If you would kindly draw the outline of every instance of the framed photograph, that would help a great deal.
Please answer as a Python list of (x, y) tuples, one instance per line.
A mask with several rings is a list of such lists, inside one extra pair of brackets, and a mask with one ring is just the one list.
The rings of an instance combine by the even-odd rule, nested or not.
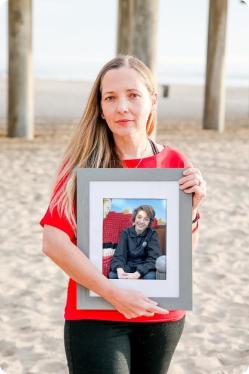
[[(147, 296), (159, 303), (159, 305), (170, 310), (179, 309), (192, 310), (192, 196), (183, 192), (179, 189), (178, 181), (182, 176), (183, 169), (94, 169), (78, 168), (77, 173), (77, 245), (89, 258), (102, 273), (120, 288), (133, 289), (143, 292)], [(114, 309), (111, 305), (95, 293), (77, 284), (77, 309)]]

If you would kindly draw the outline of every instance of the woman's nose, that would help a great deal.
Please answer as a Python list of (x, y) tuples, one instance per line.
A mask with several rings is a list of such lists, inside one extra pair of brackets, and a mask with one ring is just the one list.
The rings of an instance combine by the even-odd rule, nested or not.
[(127, 112), (128, 110), (128, 104), (126, 100), (122, 99), (123, 100), (119, 100), (117, 103), (117, 111), (121, 113)]

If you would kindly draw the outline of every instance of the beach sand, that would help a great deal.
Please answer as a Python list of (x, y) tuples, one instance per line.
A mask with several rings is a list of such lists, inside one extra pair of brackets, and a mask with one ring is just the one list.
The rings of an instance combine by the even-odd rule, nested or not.
[[(248, 166), (249, 148), (249, 121), (246, 116), (226, 123), (226, 133), (220, 134), (211, 130), (202, 130), (198, 118), (185, 120), (177, 118), (166, 119), (161, 115), (158, 130), (158, 141), (180, 149), (202, 172), (208, 184), (208, 195), (201, 207), (201, 222), (200, 243), (193, 260), (194, 276), (194, 310), (187, 313), (185, 329), (181, 340), (174, 355), (169, 374), (198, 374), (207, 373), (240, 374), (245, 372), (249, 365), (249, 331), (248, 327), (249, 305), (248, 297), (249, 291), (249, 238), (248, 233), (249, 213), (249, 170)], [(68, 120), (62, 117), (48, 118), (41, 115), (36, 124), (36, 138), (32, 141), (17, 139), (7, 139), (5, 135), (4, 122), (0, 123), (0, 164), (1, 178), (0, 209), (2, 213), (0, 219), (1, 256), (0, 267), (0, 331), (0, 367), (8, 374), (36, 374), (40, 373), (67, 374), (67, 370), (63, 342), (63, 311), (66, 293), (67, 276), (42, 254), (42, 230), (38, 223), (47, 208), (50, 189), (55, 171), (76, 120), (77, 115)]]

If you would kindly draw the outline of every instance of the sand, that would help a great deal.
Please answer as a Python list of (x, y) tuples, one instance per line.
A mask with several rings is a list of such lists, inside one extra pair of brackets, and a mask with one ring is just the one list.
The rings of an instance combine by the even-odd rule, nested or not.
[[(248, 166), (249, 148), (249, 121), (246, 117), (227, 122), (225, 134), (219, 134), (213, 131), (202, 131), (199, 120), (161, 119), (158, 132), (158, 141), (178, 148), (190, 158), (194, 164), (200, 168), (208, 184), (208, 195), (202, 206), (200, 243), (193, 260), (194, 274), (194, 310), (187, 313), (185, 330), (172, 362), (169, 374), (196, 374), (209, 373), (238, 374), (244, 373), (249, 366), (249, 331), (248, 327), (249, 305), (248, 297), (249, 291), (249, 239), (248, 232), (249, 214), (249, 170)], [(66, 293), (67, 277), (47, 258), (42, 254), (42, 231), (39, 226), (38, 222), (47, 207), (51, 182), (71, 130), (76, 119), (69, 120), (45, 117), (36, 121), (36, 138), (32, 141), (6, 138), (3, 121), (0, 127), (0, 167), (1, 175), (0, 198), (0, 236), (1, 250), (0, 273), (0, 368), (7, 374), (36, 374), (40, 373), (67, 374), (67, 370), (63, 342), (63, 311)]]

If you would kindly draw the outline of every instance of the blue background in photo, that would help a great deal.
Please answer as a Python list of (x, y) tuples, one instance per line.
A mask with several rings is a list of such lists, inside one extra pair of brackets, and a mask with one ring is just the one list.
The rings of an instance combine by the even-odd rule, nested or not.
[(122, 212), (125, 210), (129, 209), (130, 213), (136, 208), (141, 205), (151, 205), (154, 209), (156, 213), (156, 218), (161, 220), (165, 222), (167, 221), (167, 200), (165, 199), (118, 199), (114, 198), (113, 200), (112, 198), (112, 203), (111, 210), (117, 212)]

